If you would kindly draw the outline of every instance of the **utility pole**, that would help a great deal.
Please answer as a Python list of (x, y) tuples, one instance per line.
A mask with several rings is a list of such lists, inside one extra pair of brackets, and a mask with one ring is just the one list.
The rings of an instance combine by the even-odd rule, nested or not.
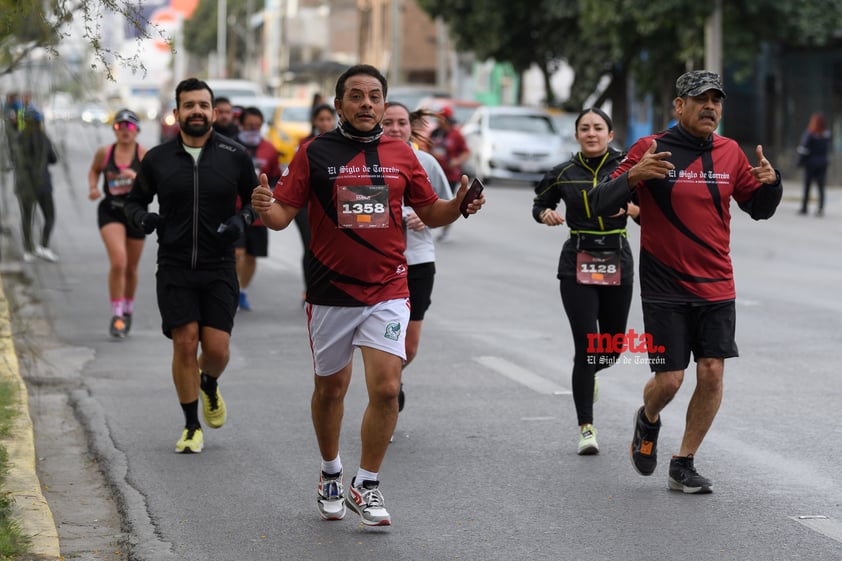
[(246, 5), (246, 22), (247, 20), (245, 41), (246, 53), (246, 65), (247, 77), (250, 79), (254, 79), (259, 73), (258, 69), (255, 67), (254, 62), (256, 60), (255, 53), (255, 46), (254, 35), (255, 31), (252, 20), (254, 9), (254, 0), (247, 0)]
[(722, 46), (722, 0), (714, 0), (713, 11), (706, 21), (705, 30), (705, 69), (722, 75), (722, 63), (723, 59)]
[(226, 24), (227, 18), (227, 0), (218, 0), (217, 35), (217, 66), (216, 70), (217, 78), (226, 78), (227, 44), (227, 28)]
[(436, 35), (436, 86), (440, 89), (445, 89), (455, 94), (458, 90), (455, 83), (449, 83), (447, 78), (455, 79), (455, 71), (452, 76), (448, 72), (448, 59), (449, 55), (448, 42), (448, 28), (440, 16), (435, 19)]
[(389, 83), (397, 85), (403, 82), (401, 78), (402, 34), (401, 0), (391, 0), (391, 18), (390, 48), (391, 50), (389, 62)]
[[(722, 0), (714, 0), (713, 5), (713, 11), (706, 21), (705, 30), (705, 69), (716, 73), (722, 76), (723, 57), (722, 50)], [(721, 119), (716, 131), (721, 133), (722, 129), (722, 121)]]
[(184, 31), (184, 15), (179, 11), (175, 45), (176, 49), (174, 54), (173, 71), (173, 77), (172, 81), (175, 85), (184, 78), (185, 68), (186, 67), (185, 60)]

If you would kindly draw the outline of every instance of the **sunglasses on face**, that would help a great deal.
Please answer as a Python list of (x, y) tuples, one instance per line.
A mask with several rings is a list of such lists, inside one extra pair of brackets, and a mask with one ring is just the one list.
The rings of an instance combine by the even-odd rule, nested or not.
[(136, 131), (138, 128), (136, 124), (129, 122), (118, 122), (120, 123), (115, 123), (113, 127), (115, 131), (122, 129), (126, 129), (130, 131)]

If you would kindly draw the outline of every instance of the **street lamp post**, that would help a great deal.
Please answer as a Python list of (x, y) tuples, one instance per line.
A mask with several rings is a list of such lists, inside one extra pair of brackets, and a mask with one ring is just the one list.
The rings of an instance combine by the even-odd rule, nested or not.
[(722, 0), (714, 0), (714, 7), (713, 11), (707, 19), (705, 27), (705, 69), (722, 75)]
[(227, 40), (226, 24), (227, 18), (227, 0), (218, 0), (217, 35), (217, 64), (216, 73), (218, 78), (226, 78)]

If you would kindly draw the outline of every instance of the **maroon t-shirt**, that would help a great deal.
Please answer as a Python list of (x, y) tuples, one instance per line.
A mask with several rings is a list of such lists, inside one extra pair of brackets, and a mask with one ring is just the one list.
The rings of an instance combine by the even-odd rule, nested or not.
[(664, 180), (649, 180), (636, 186), (639, 196), (641, 233), (640, 266), (641, 297), (645, 300), (683, 302), (709, 302), (733, 300), (736, 296), (730, 252), (730, 205), (732, 197), (737, 202), (747, 202), (761, 185), (750, 172), (752, 166), (737, 143), (731, 139), (714, 134), (710, 139), (699, 141), (675, 127), (664, 132), (637, 140), (611, 177), (615, 178), (626, 172), (639, 161), (654, 139), (657, 143), (657, 152), (669, 151), (675, 168)]
[(307, 207), (311, 236), (310, 285), (307, 289), (307, 301), (313, 304), (337, 306), (365, 306), (391, 299), (408, 297), (406, 260), (404, 256), (405, 242), (401, 208), (404, 201), (410, 206), (424, 207), (438, 200), (426, 173), (409, 145), (400, 140), (384, 136), (373, 142), (360, 142), (346, 138), (337, 130), (320, 135), (299, 149), (274, 189), (273, 196), (280, 202), (298, 208)]

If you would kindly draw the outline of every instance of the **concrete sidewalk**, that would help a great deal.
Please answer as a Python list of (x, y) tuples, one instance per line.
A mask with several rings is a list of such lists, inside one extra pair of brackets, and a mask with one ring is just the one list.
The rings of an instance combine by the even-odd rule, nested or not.
[(0, 355), (2, 362), (0, 369), (0, 381), (10, 386), (17, 395), (16, 406), (17, 414), (11, 431), (8, 437), (0, 439), (0, 443), (8, 452), (9, 469), (4, 486), (14, 500), (17, 518), (23, 534), (31, 537), (31, 551), (33, 559), (56, 560), (61, 559), (58, 533), (51, 510), (41, 490), (41, 484), (37, 474), (33, 426), (29, 411), (29, 398), (26, 386), (20, 373), (9, 309), (9, 304), (2, 282), (0, 282)]

